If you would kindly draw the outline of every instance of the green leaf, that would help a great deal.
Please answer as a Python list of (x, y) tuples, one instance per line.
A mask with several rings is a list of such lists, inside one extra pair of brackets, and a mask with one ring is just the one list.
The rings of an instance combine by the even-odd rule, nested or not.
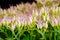
[(3, 40), (1, 37), (0, 40)]

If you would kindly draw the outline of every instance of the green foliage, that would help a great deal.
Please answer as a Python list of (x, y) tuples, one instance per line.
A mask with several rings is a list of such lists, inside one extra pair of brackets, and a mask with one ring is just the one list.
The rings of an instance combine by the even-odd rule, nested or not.
[[(20, 26), (17, 24), (14, 29), (13, 31), (10, 23), (6, 24), (8, 23), (3, 24), (5, 23), (0, 24), (0, 40), (60, 40), (60, 24), (52, 26), (50, 22), (48, 22), (48, 28), (46, 29), (43, 25), (42, 29), (40, 28), (38, 29), (36, 24), (34, 24), (34, 23), (28, 26), (24, 24), (21, 24)], [(29, 28), (29, 26), (30, 26), (30, 27)]]

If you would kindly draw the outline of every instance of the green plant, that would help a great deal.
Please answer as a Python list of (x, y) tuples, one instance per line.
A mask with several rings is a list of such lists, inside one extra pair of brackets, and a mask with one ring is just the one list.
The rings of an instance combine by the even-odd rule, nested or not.
[[(4, 12), (3, 12), (0, 15), (1, 18), (3, 18), (3, 21), (0, 23), (0, 40), (60, 40), (60, 22), (58, 21), (58, 19), (56, 20), (57, 22), (56, 22), (52, 24), (51, 21), (55, 21), (55, 20), (51, 20), (51, 19), (57, 18), (59, 16), (60, 17), (60, 7), (51, 7), (51, 8), (47, 8), (47, 9), (49, 9), (49, 11), (48, 10), (46, 10), (46, 7), (42, 7), (43, 5), (42, 3), (39, 2), (37, 3), (37, 6), (39, 8), (39, 13), (38, 10), (35, 9), (34, 10), (32, 9), (32, 12), (31, 12), (32, 14), (31, 15), (28, 13), (25, 14), (25, 11), (27, 6), (25, 7), (23, 6), (21, 10), (18, 10), (18, 8), (17, 7), (14, 7), (15, 10), (16, 10), (17, 14), (14, 14), (15, 12), (13, 13), (10, 11), (10, 9), (8, 9), (8, 11), (4, 10)], [(20, 22), (20, 20), (21, 18), (24, 19), (24, 18), (22, 18), (22, 17), (25, 17), (27, 19), (29, 18), (30, 21), (29, 22)], [(14, 17), (13, 20), (11, 22), (5, 21), (5, 16), (8, 16), (8, 19), (10, 16), (11, 18)], [(51, 6), (53, 4), (49, 1), (46, 2), (46, 6)], [(24, 15), (22, 14), (23, 16), (21, 17), (21, 16), (19, 12), (21, 11), (22, 13), (24, 13)], [(38, 22), (39, 22), (44, 25), (43, 25), (38, 26)], [(39, 20), (38, 17), (42, 20), (38, 21)], [(25, 15), (28, 14), (29, 16)], [(17, 20), (19, 20), (17, 23)], [(41, 21), (44, 21), (41, 23)], [(42, 9), (40, 10), (40, 8)], [(28, 11), (30, 11), (30, 9)], [(27, 17), (24, 16), (27, 16)], [(21, 20), (24, 21), (24, 20)], [(7, 19), (7, 20), (9, 20)], [(16, 19), (18, 19), (16, 20)], [(41, 7), (42, 7), (42, 8)], [(18, 12), (17, 11), (18, 11)], [(17, 16), (16, 16), (17, 15)], [(29, 17), (30, 16), (30, 17)], [(16, 17), (16, 18), (15, 17)], [(28, 18), (27, 17), (28, 17)], [(49, 18), (48, 18), (49, 17)], [(18, 18), (19, 18), (19, 19)], [(38, 20), (37, 20), (38, 19)], [(41, 27), (41, 28), (40, 28)]]

